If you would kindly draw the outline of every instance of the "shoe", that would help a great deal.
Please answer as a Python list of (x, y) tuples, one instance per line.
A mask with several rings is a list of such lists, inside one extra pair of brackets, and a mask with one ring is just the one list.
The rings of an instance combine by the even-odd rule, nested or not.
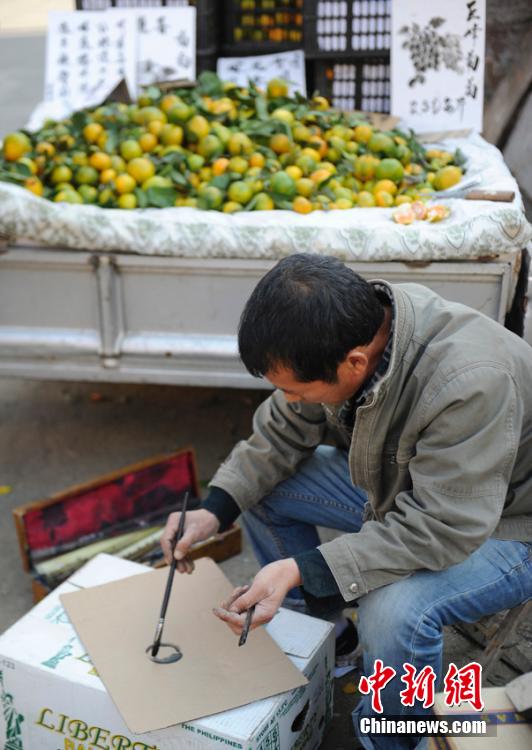
[(347, 626), (341, 634), (336, 638), (335, 649), (335, 665), (337, 668), (348, 667), (354, 667), (357, 663), (361, 654), (361, 647), (359, 643), (357, 631), (355, 626), (351, 619), (347, 619)]

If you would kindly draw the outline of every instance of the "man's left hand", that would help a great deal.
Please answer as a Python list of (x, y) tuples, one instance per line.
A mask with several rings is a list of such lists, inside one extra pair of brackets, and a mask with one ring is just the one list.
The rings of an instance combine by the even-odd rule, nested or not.
[(240, 635), (244, 625), (247, 611), (251, 606), (256, 605), (251, 624), (252, 629), (269, 622), (274, 616), (289, 590), (301, 584), (301, 578), (299, 568), (293, 558), (287, 558), (270, 563), (260, 570), (250, 586), (236, 588), (229, 599), (225, 601), (218, 607), (213, 609), (214, 614), (226, 623), (236, 635)]

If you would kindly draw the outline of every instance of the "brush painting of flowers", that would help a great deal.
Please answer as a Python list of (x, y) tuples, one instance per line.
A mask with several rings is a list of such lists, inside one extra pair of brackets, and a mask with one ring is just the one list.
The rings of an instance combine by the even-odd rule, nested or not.
[(400, 29), (399, 33), (407, 36), (401, 47), (409, 51), (409, 56), (415, 71), (415, 76), (408, 82), (410, 87), (414, 87), (417, 83), (421, 84), (425, 83), (425, 73), (430, 70), (438, 71), (444, 67), (460, 74), (464, 72), (460, 64), (464, 57), (459, 35), (450, 33), (442, 34), (437, 31), (447, 21), (440, 17), (434, 17), (423, 27), (414, 22), (409, 26), (404, 26)]

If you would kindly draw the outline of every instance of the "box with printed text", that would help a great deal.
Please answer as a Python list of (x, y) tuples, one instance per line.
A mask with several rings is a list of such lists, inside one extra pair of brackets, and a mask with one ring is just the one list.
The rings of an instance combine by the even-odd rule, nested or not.
[(44, 599), (0, 637), (0, 746), (10, 750), (202, 750), (218, 748), (235, 748), (243, 750), (314, 750), (320, 746), (324, 731), (332, 715), (332, 675), (334, 664), (334, 637), (329, 623), (282, 609), (267, 627), (270, 635), (308, 679), (307, 686), (216, 715), (135, 736), (127, 728), (91, 663), (60, 602), (60, 595), (146, 572), (145, 566), (101, 553)]

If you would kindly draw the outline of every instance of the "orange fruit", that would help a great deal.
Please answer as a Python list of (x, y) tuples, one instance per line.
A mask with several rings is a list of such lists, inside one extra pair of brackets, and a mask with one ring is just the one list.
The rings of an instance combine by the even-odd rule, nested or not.
[(37, 154), (43, 154), (49, 157), (53, 156), (55, 153), (55, 148), (53, 144), (47, 141), (43, 141), (38, 143), (35, 149)]
[(126, 193), (119, 196), (118, 201), (118, 206), (122, 209), (132, 209), (136, 208), (137, 204), (137, 200), (136, 196), (132, 193)]
[(196, 143), (209, 134), (210, 130), (210, 126), (208, 121), (203, 115), (194, 115), (186, 124), (186, 130), (188, 139), (193, 143)]
[(223, 204), (222, 212), (226, 213), (234, 213), (242, 210), (243, 206), (239, 203), (234, 201), (229, 201)]
[(270, 186), (272, 191), (281, 195), (293, 198), (296, 193), (296, 184), (294, 179), (285, 171), (278, 171), (270, 178)]
[(395, 151), (395, 144), (392, 138), (384, 133), (374, 133), (369, 140), (367, 144), (369, 150), (376, 153), (383, 153), (387, 155), (392, 155)]
[(130, 174), (126, 173), (122, 173), (117, 176), (115, 180), (115, 186), (118, 193), (121, 194), (131, 193), (136, 186), (136, 181)]
[(277, 154), (289, 153), (291, 149), (291, 144), (290, 140), (286, 134), (279, 133), (271, 136), (269, 143), (270, 148)]
[(149, 133), (157, 137), (158, 137), (162, 129), (166, 123), (159, 121), (153, 121), (147, 123), (147, 129)]
[(86, 125), (83, 129), (82, 133), (86, 141), (90, 143), (95, 143), (104, 131), (103, 126), (99, 123), (93, 122)]
[(162, 144), (167, 145), (182, 145), (184, 134), (182, 127), (168, 123), (163, 125), (158, 136)]
[(89, 163), (91, 167), (93, 167), (99, 171), (107, 170), (107, 169), (111, 168), (111, 157), (106, 153), (100, 151), (93, 154), (89, 157)]
[(434, 189), (439, 191), (450, 188), (459, 182), (462, 176), (462, 171), (460, 167), (454, 166), (445, 166), (436, 172), (433, 184)]
[(366, 181), (374, 177), (378, 161), (376, 158), (370, 155), (363, 155), (356, 158), (355, 171), (354, 169), (355, 175), (359, 180)]
[(173, 107), (169, 110), (168, 115), (168, 119), (171, 123), (180, 124), (184, 123), (192, 117), (194, 110), (183, 102), (179, 102)]
[(103, 185), (113, 181), (117, 175), (116, 171), (111, 168), (103, 170), (100, 174), (100, 181)]
[(75, 180), (77, 184), (97, 184), (99, 180), (99, 174), (97, 170), (93, 167), (89, 166), (80, 166), (75, 173)]
[(361, 123), (354, 128), (354, 138), (357, 143), (367, 143), (371, 138), (373, 134), (373, 129), (370, 124), (365, 123)]
[(139, 157), (131, 160), (127, 166), (127, 173), (134, 178), (137, 183), (142, 183), (144, 182), (155, 174), (155, 167), (152, 161), (147, 157)]
[(24, 185), (25, 188), (34, 194), (38, 196), (42, 196), (44, 191), (43, 185), (41, 181), (38, 177), (32, 176), (25, 180)]
[(135, 158), (142, 156), (143, 150), (138, 141), (131, 139), (129, 139), (122, 142), (119, 148), (122, 158), (128, 161)]
[(212, 165), (212, 173), (214, 176), (218, 176), (224, 173), (227, 169), (229, 165), (230, 161), (226, 157), (223, 157), (216, 159)]
[(285, 123), (289, 125), (293, 124), (295, 120), (294, 114), (290, 110), (283, 108), (277, 108), (270, 114), (270, 118), (278, 120)]
[(379, 179), (375, 184), (373, 188), (373, 193), (376, 195), (379, 191), (384, 191), (394, 196), (397, 192), (397, 185), (389, 179)]
[(50, 179), (53, 184), (57, 184), (65, 182), (69, 182), (72, 177), (72, 170), (68, 166), (64, 165), (59, 165), (53, 169), (51, 174)]
[(115, 154), (111, 156), (111, 166), (118, 174), (125, 171), (126, 167), (126, 163), (124, 159), (120, 156)]
[(376, 204), (375, 198), (371, 192), (367, 191), (361, 191), (358, 195), (357, 204), (361, 207), (374, 207)]
[(310, 176), (311, 180), (316, 184), (320, 184), (326, 180), (330, 178), (331, 174), (329, 170), (321, 168), (313, 172)]
[(274, 210), (274, 203), (272, 199), (268, 194), (262, 192), (258, 193), (256, 197), (255, 210)]
[(230, 137), (227, 146), (229, 153), (234, 156), (244, 154), (250, 154), (253, 150), (253, 144), (249, 137), (244, 133), (233, 133)]
[(296, 180), (296, 189), (298, 194), (308, 198), (315, 190), (316, 184), (312, 179), (305, 177)]
[(220, 189), (214, 186), (208, 185), (204, 185), (198, 190), (199, 202), (200, 207), (206, 209), (217, 209), (221, 207), (223, 200), (223, 195)]
[(301, 168), (295, 165), (291, 165), (287, 167), (286, 168), (286, 172), (296, 181), (303, 177), (303, 172)]
[(392, 194), (386, 191), (382, 190), (375, 193), (375, 201), (377, 206), (382, 207), (388, 208), (394, 205), (394, 199)]
[(151, 152), (158, 144), (158, 140), (156, 136), (149, 132), (147, 132), (140, 136), (138, 143), (143, 153), (144, 152)]
[(162, 111), (168, 114), (170, 110), (181, 102), (180, 98), (174, 94), (167, 94), (163, 96), (160, 102), (160, 107)]
[(312, 204), (307, 198), (299, 194), (294, 200), (292, 204), (293, 210), (299, 213), (304, 214), (310, 213), (313, 209)]
[(259, 168), (263, 167), (265, 162), (265, 158), (263, 154), (259, 152), (254, 152), (251, 156), (249, 162), (252, 167), (259, 167)]
[(267, 94), (270, 99), (278, 98), (283, 97), (287, 97), (289, 89), (287, 81), (281, 78), (273, 78), (268, 82), (267, 87)]
[(390, 180), (396, 183), (400, 183), (404, 176), (404, 168), (400, 161), (394, 158), (386, 158), (381, 160), (376, 169), (375, 176), (377, 180)]
[(138, 110), (134, 118), (137, 123), (145, 125), (153, 121), (158, 121), (164, 123), (166, 123), (168, 119), (166, 114), (160, 109), (154, 106), (146, 106)]
[(230, 200), (241, 204), (245, 204), (249, 202), (253, 195), (253, 187), (248, 183), (244, 181), (236, 181), (231, 184), (228, 189), (228, 196)]
[(240, 156), (234, 156), (229, 160), (228, 170), (231, 172), (235, 172), (240, 174), (244, 174), (248, 168), (248, 161), (244, 158)]
[(210, 134), (200, 140), (198, 144), (198, 153), (206, 159), (210, 160), (223, 152), (223, 146), (219, 138), (215, 134)]
[(26, 153), (30, 151), (32, 147), (30, 139), (23, 132), (16, 132), (9, 134), (4, 138), (3, 145), (3, 151), (5, 159), (9, 161), (15, 161), (22, 157)]

